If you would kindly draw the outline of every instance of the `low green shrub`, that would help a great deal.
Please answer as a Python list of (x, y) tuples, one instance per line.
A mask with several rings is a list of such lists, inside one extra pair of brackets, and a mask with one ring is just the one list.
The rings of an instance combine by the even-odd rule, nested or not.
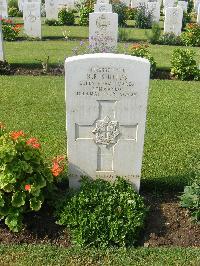
[(169, 45), (178, 46), (183, 45), (182, 40), (180, 36), (177, 36), (173, 33), (164, 33), (160, 38), (158, 42), (160, 44), (165, 45)]
[(140, 57), (148, 59), (151, 65), (150, 70), (151, 77), (153, 77), (156, 72), (156, 63), (154, 58), (148, 50), (148, 46), (146, 45), (134, 44), (131, 48), (130, 53), (133, 57), (134, 56)]
[(200, 78), (200, 71), (197, 64), (196, 60), (194, 59), (195, 53), (196, 52), (186, 49), (182, 49), (178, 48), (173, 51), (171, 62), (171, 74), (176, 78), (182, 80), (199, 80)]
[(189, 46), (200, 46), (200, 25), (196, 23), (190, 23), (186, 26), (185, 33), (184, 31), (181, 35), (181, 39), (184, 45)]
[(74, 25), (75, 21), (75, 16), (73, 10), (72, 10), (68, 8), (63, 8), (59, 11), (58, 16), (59, 24), (62, 25)]
[(82, 6), (79, 11), (79, 25), (84, 26), (88, 26), (89, 24), (89, 14), (93, 12), (93, 7), (89, 6)]
[(127, 7), (124, 3), (118, 2), (120, 3), (113, 3), (112, 8), (113, 8), (113, 12), (118, 14), (118, 24), (121, 28), (122, 27), (126, 26), (126, 21), (128, 18), (127, 11)]
[(195, 178), (194, 179), (191, 183), (191, 184), (185, 187), (184, 190), (184, 191), (180, 198), (180, 205), (185, 208), (188, 208), (191, 214), (192, 218), (196, 221), (200, 222), (200, 166), (199, 169), (197, 169)]
[(127, 19), (132, 20), (134, 20), (136, 16), (137, 10), (136, 8), (127, 7), (126, 11), (127, 15)]
[(133, 245), (137, 240), (138, 234), (143, 227), (146, 214), (146, 209), (143, 201), (140, 195), (134, 190), (133, 186), (123, 179), (119, 178), (113, 183), (99, 179), (92, 181), (85, 177), (82, 181), (80, 191), (66, 201), (58, 215), (59, 219), (58, 223), (67, 227), (72, 232), (72, 239), (75, 244), (83, 246), (88, 245), (99, 247), (102, 246), (106, 247), (114, 245), (115, 246), (122, 246)]
[(3, 220), (10, 230), (17, 232), (22, 228), (22, 221), (24, 213), (32, 211), (38, 211), (41, 207), (45, 197), (45, 192), (48, 187), (54, 180), (53, 176), (57, 176), (62, 172), (63, 168), (61, 164), (63, 158), (58, 158), (54, 159), (52, 169), (44, 162), (40, 148), (40, 144), (36, 138), (27, 138), (23, 132), (24, 131), (11, 132), (7, 132), (3, 123), (0, 123), (0, 219)]
[(146, 29), (151, 28), (152, 26), (152, 13), (148, 11), (146, 7), (144, 5), (140, 5), (137, 9), (137, 12), (135, 18), (135, 25), (137, 28)]
[(12, 71), (11, 72), (11, 67), (9, 63), (5, 61), (0, 61), (0, 75), (10, 75)]
[(9, 17), (22, 17), (23, 15), (24, 14), (20, 11), (19, 10), (19, 9), (15, 7), (11, 7), (8, 9), (8, 13)]
[(60, 24), (60, 22), (58, 20), (54, 19), (46, 19), (45, 22), (46, 25), (51, 26), (59, 26)]
[(191, 14), (186, 12), (183, 12), (182, 28), (183, 30), (185, 28), (187, 24), (191, 22), (192, 18), (191, 19)]
[(161, 29), (159, 25), (159, 23), (153, 23), (152, 26), (151, 31), (149, 32), (146, 31), (145, 33), (150, 43), (154, 44), (159, 43), (159, 41), (161, 34)]
[(8, 3), (8, 8), (12, 8), (13, 7), (18, 9), (18, 0), (9, 0)]

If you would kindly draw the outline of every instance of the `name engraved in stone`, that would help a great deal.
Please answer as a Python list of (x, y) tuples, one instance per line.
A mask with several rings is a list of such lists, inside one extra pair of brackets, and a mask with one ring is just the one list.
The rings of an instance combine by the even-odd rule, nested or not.
[(124, 68), (110, 67), (99, 67), (93, 66), (95, 67), (91, 67), (86, 75), (86, 79), (80, 81), (79, 84), (79, 89), (76, 90), (75, 93), (76, 96), (96, 96), (94, 97), (103, 96), (117, 96), (124, 97), (136, 96), (136, 92), (134, 90), (135, 85), (134, 82), (129, 80), (125, 70)]

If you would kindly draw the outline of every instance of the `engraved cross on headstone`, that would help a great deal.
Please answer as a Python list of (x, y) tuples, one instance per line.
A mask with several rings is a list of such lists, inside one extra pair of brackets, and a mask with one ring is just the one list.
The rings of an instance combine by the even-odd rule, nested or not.
[(75, 137), (76, 141), (83, 140), (88, 140), (92, 139), (98, 145), (97, 158), (97, 166), (96, 171), (97, 175), (101, 173), (110, 173), (114, 172), (113, 162), (113, 158), (115, 150), (115, 145), (117, 145), (118, 141), (122, 140), (135, 141), (137, 140), (137, 124), (133, 125), (123, 125), (119, 123), (116, 119), (116, 115), (115, 106), (117, 103), (117, 101), (103, 100), (105, 101), (98, 101), (99, 105), (99, 115), (93, 124), (89, 125), (83, 125), (75, 124)]

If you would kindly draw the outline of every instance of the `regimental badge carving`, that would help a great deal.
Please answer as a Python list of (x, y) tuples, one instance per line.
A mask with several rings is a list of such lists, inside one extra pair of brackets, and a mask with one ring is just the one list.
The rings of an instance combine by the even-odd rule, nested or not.
[(34, 14), (33, 15), (31, 11), (30, 10), (28, 17), (29, 22), (33, 22), (32, 23), (36, 21), (37, 18), (36, 17)]
[(96, 126), (94, 130), (91, 132), (95, 134), (95, 142), (98, 144), (102, 144), (107, 146), (113, 144), (115, 144), (117, 141), (117, 137), (120, 133), (119, 126), (119, 122), (115, 121), (111, 121), (111, 119), (107, 116), (102, 120), (97, 120), (96, 122)]

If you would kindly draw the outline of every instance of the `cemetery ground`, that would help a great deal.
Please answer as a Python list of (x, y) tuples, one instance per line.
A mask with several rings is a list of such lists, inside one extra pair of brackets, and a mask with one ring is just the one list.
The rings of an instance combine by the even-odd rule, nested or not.
[[(1, 258), (0, 265), (27, 265), (34, 261), (35, 265), (154, 265), (198, 265), (200, 260), (200, 227), (192, 222), (188, 212), (179, 205), (179, 196), (190, 179), (193, 160), (199, 152), (200, 110), (199, 82), (169, 80), (171, 75), (167, 74), (167, 79), (159, 80), (159, 76), (150, 82), (144, 154), (142, 171), (141, 194), (145, 197), (146, 204), (150, 207), (145, 229), (141, 234), (138, 248), (120, 249), (98, 250), (92, 248), (80, 249), (71, 247), (69, 234), (60, 226), (56, 225), (50, 209), (44, 206), (38, 213), (25, 215), (25, 228), (19, 233), (11, 233), (4, 224), (0, 224), (0, 254)], [(72, 49), (80, 46), (80, 40), (87, 41), (87, 27), (53, 27), (43, 26), (44, 41), (29, 41), (22, 38), (18, 41), (5, 43), (6, 60), (10, 63), (15, 75), (5, 76), (0, 76), (0, 117), (9, 130), (22, 130), (38, 138), (42, 144), (42, 148), (47, 160), (58, 154), (66, 154), (65, 110), (64, 93), (63, 61), (66, 56), (72, 55)], [(150, 50), (156, 61), (158, 68), (169, 73), (171, 55), (176, 46), (150, 45)], [(128, 46), (135, 42), (147, 41), (144, 30), (131, 29), (132, 34), (128, 42)], [(49, 57), (50, 66), (54, 69), (48, 73), (43, 74), (42, 63)], [(70, 37), (68, 41), (64, 40), (62, 34), (64, 30), (70, 31)], [(200, 48), (188, 48), (195, 50), (197, 61), (200, 55)], [(122, 51), (125, 43), (120, 43)], [(61, 191), (65, 190), (62, 186)]]

